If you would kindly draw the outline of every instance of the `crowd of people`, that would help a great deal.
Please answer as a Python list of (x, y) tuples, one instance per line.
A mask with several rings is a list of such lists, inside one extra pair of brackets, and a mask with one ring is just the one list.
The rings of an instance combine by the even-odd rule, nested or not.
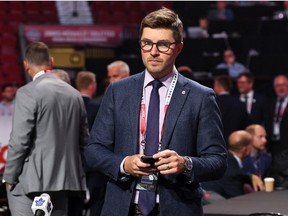
[[(277, 75), (273, 80), (275, 97), (271, 99), (254, 91), (254, 75), (238, 62), (232, 49), (224, 50), (224, 62), (216, 67), (227, 69), (227, 73), (215, 76), (213, 90), (194, 81), (192, 69), (186, 66), (176, 68), (175, 63), (184, 46), (183, 39), (183, 25), (177, 14), (165, 7), (145, 15), (141, 23), (140, 30), (140, 47), (144, 71), (131, 75), (128, 63), (119, 60), (107, 65), (106, 89), (103, 95), (97, 96), (97, 74), (90, 71), (78, 71), (75, 81), (75, 87), (71, 85), (69, 74), (62, 69), (52, 69), (54, 59), (50, 54), (48, 46), (41, 42), (32, 42), (25, 49), (24, 68), (33, 80), (17, 90), (12, 84), (2, 86), (2, 100), (0, 104), (0, 115), (13, 115), (12, 131), (10, 137), (3, 181), (6, 187), (9, 209), (12, 215), (33, 215), (31, 208), (34, 197), (46, 193), (50, 194), (53, 205), (52, 216), (111, 215), (138, 215), (151, 216), (176, 214), (198, 216), (203, 215), (203, 194), (208, 191), (212, 191), (227, 199), (247, 193), (263, 190), (263, 178), (270, 176), (274, 177), (277, 190), (288, 189), (288, 77), (284, 74)], [(237, 94), (232, 93), (233, 81), (236, 82)]]

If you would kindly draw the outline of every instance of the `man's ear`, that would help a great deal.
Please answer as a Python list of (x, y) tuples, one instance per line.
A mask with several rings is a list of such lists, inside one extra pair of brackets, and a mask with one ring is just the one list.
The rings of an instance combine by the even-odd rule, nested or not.
[(179, 54), (182, 50), (184, 46), (184, 43), (182, 42), (180, 43), (179, 43), (177, 47), (178, 49), (178, 54), (176, 55), (180, 55)]
[(52, 56), (50, 59), (50, 69), (53, 69), (54, 65), (54, 58)]
[(28, 71), (29, 69), (29, 65), (27, 61), (25, 60), (24, 59), (23, 63), (25, 71), (29, 72)]

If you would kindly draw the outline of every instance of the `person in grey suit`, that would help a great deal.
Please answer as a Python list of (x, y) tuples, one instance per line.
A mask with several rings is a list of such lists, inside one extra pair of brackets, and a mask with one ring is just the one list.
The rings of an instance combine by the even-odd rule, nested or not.
[[(167, 216), (180, 215), (203, 216), (202, 203), (203, 192), (199, 183), (203, 181), (220, 178), (226, 170), (226, 158), (227, 154), (219, 110), (216, 103), (213, 90), (203, 86), (179, 74), (175, 66), (175, 60), (183, 47), (183, 25), (177, 14), (165, 7), (148, 14), (142, 21), (140, 29), (140, 41), (142, 60), (146, 68), (143, 72), (131, 76), (110, 84), (100, 106), (99, 111), (91, 131), (91, 136), (85, 151), (85, 157), (90, 167), (95, 168), (109, 177), (101, 216), (126, 215), (163, 215)], [(158, 92), (160, 100), (160, 111), (156, 147), (159, 151), (152, 156), (156, 162), (150, 164), (140, 159), (147, 148), (151, 148), (148, 138), (148, 127), (152, 126), (146, 122), (150, 114), (150, 103), (156, 104), (152, 99), (155, 95), (154, 84), (161, 82)], [(142, 195), (147, 192), (150, 202), (145, 202)], [(151, 138), (152, 130), (149, 135)], [(151, 80), (153, 87), (152, 91)]]
[(76, 193), (80, 195), (85, 195), (86, 185), (86, 180), (82, 162), (84, 158), (83, 155), (84, 145), (87, 143), (89, 134), (86, 112), (82, 97), (78, 91), (68, 84), (58, 78), (53, 74), (48, 72), (53, 64), (53, 59), (50, 55), (47, 45), (41, 42), (33, 42), (25, 49), (24, 68), (34, 80), (22, 87), (17, 91), (14, 116), (13, 117), (13, 126), (9, 142), (7, 160), (3, 180), (6, 184), (7, 193), (10, 211), (13, 216), (25, 216), (34, 215), (31, 209), (32, 202), (35, 196), (39, 196), (44, 192), (49, 194), (53, 205), (52, 216), (63, 216), (67, 215), (68, 196), (72, 193)]

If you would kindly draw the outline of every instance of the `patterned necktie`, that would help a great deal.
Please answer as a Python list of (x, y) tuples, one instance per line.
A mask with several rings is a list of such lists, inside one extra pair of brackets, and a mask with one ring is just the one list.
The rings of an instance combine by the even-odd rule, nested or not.
[[(153, 88), (150, 96), (150, 100), (149, 104), (147, 121), (146, 138), (145, 149), (144, 151), (145, 155), (152, 155), (158, 152), (159, 140), (159, 108), (160, 102), (159, 95), (158, 91), (162, 84), (159, 80), (155, 80), (151, 82)], [(155, 205), (156, 199), (156, 192), (154, 191), (141, 190), (139, 193), (139, 197), (138, 204), (142, 214), (145, 216), (149, 214), (151, 212)]]

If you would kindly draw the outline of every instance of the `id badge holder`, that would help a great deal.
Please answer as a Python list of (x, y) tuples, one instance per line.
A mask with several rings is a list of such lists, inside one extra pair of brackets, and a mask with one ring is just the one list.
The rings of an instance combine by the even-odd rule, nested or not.
[(277, 122), (275, 122), (273, 126), (273, 135), (274, 135), (278, 136), (280, 133), (280, 124)]
[(158, 176), (154, 174), (152, 174), (148, 176), (143, 176), (140, 178), (139, 178), (137, 183), (136, 188), (138, 191), (143, 190), (150, 191), (154, 191), (154, 192), (156, 191)]

